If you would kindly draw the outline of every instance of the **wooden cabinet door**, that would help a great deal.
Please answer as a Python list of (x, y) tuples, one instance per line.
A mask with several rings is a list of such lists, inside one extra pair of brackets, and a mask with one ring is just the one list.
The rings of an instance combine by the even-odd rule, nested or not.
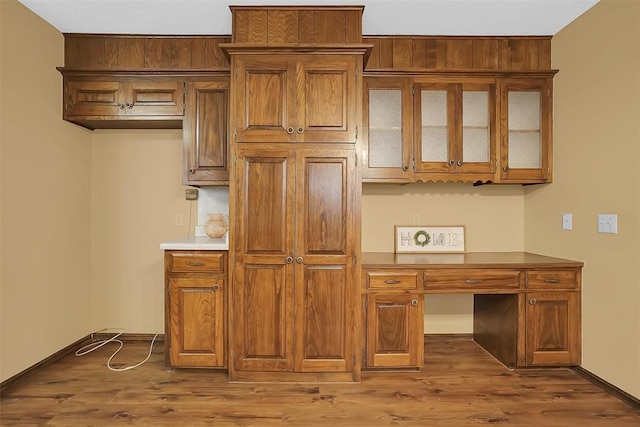
[(526, 364), (530, 366), (557, 365), (578, 365), (580, 361), (580, 313), (579, 292), (536, 292), (526, 294), (526, 339), (525, 343), (526, 349)]
[(422, 295), (414, 293), (373, 293), (366, 296), (367, 300), (366, 317), (367, 321), (366, 330), (366, 367), (418, 367), (422, 366), (424, 354), (423, 337), (424, 299)]
[(359, 212), (360, 185), (355, 170), (355, 150), (317, 150), (305, 149), (297, 151), (295, 261), (295, 370), (301, 372), (355, 372), (355, 354), (359, 347), (356, 327), (358, 319), (356, 315), (359, 272), (357, 268), (356, 252), (360, 238), (358, 222)]
[(233, 380), (236, 371), (293, 371), (292, 341), (293, 333), (293, 296), (294, 268), (293, 259), (295, 156), (295, 152), (288, 150), (260, 150), (238, 149), (236, 164), (235, 217), (233, 234), (234, 274), (233, 291), (230, 300), (230, 308), (232, 355), (230, 375)]
[(356, 79), (356, 66), (362, 61), (357, 57), (328, 55), (319, 56), (309, 55), (276, 55), (269, 57), (262, 55), (243, 55), (235, 58), (234, 109), (235, 120), (233, 126), (235, 142), (255, 142), (259, 143), (280, 142), (326, 142), (353, 143), (356, 138), (356, 118), (360, 117), (361, 109), (359, 82), (361, 78)]
[(96, 116), (111, 117), (125, 114), (124, 97), (120, 83), (116, 81), (93, 80), (69, 80), (65, 79), (65, 96), (64, 111), (65, 119), (69, 116)]
[(413, 123), (412, 88), (410, 79), (394, 77), (364, 78), (364, 91), (363, 138), (364, 142), (362, 176), (364, 182), (410, 182), (413, 170)]
[(229, 84), (228, 79), (222, 78), (216, 80), (208, 81), (192, 82), (188, 84), (188, 106), (185, 113), (183, 128), (184, 148), (184, 164), (183, 183), (187, 185), (202, 185), (222, 183), (227, 183), (229, 175), (228, 166), (228, 128)]
[(297, 86), (296, 82), (295, 67), (290, 56), (266, 57), (262, 55), (242, 55), (234, 59), (235, 74), (234, 95), (234, 116), (233, 131), (236, 142), (295, 142), (296, 134), (297, 120), (295, 107)]
[(551, 79), (507, 80), (500, 82), (500, 118), (501, 140), (500, 171), (500, 181), (521, 183), (551, 182), (552, 176), (551, 166), (552, 156), (552, 99), (551, 95), (552, 85)]
[(225, 367), (224, 310), (223, 306), (225, 282), (224, 278), (207, 278), (203, 277), (193, 278), (174, 277), (169, 279), (170, 302), (169, 307), (170, 312), (169, 317), (170, 336), (168, 337), (170, 349), (169, 353), (170, 365), (178, 367)]
[(304, 56), (295, 62), (296, 66), (297, 87), (295, 88), (297, 96), (295, 133), (297, 142), (317, 142), (354, 143), (356, 139), (356, 117), (361, 118), (361, 96), (359, 96), (361, 84), (361, 77), (356, 78), (356, 71), (359, 64), (361, 69), (360, 59), (353, 56), (323, 55), (325, 56)]
[(125, 83), (126, 91), (126, 101), (125, 103), (127, 116), (183, 116), (185, 108), (185, 82), (181, 81), (158, 79), (157, 77), (146, 79), (133, 79)]

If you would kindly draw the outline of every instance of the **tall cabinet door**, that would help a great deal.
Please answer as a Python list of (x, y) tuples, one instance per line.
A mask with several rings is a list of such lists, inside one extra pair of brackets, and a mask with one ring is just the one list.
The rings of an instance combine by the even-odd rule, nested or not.
[(358, 226), (360, 190), (355, 168), (355, 150), (298, 150), (296, 192), (296, 228), (295, 327), (295, 370), (301, 372), (348, 372), (354, 370), (356, 353), (358, 346), (356, 328), (359, 317), (355, 315), (357, 306), (358, 272), (356, 255), (360, 234)]
[(293, 371), (292, 345), (293, 281), (294, 268), (293, 257), (293, 215), (295, 168), (295, 152), (285, 150), (262, 150), (238, 149), (236, 163), (235, 226), (233, 248), (234, 282), (230, 301), (232, 356), (229, 367), (232, 380), (236, 371)]

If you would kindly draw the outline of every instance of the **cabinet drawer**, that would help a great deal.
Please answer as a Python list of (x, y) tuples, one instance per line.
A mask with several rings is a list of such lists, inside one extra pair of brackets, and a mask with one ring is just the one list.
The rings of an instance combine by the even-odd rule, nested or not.
[(170, 272), (218, 272), (222, 273), (226, 271), (225, 261), (226, 257), (224, 252), (194, 251), (182, 251), (178, 252), (170, 252)]
[(418, 289), (418, 278), (419, 276), (418, 272), (399, 272), (395, 273), (385, 272), (367, 272), (366, 278), (367, 284), (367, 288), (380, 289)]
[(527, 288), (534, 289), (553, 289), (557, 288), (568, 289), (566, 288), (572, 289), (578, 287), (578, 272), (571, 270), (547, 270), (543, 271), (526, 271), (526, 278)]
[(425, 271), (425, 287), (427, 290), (452, 289), (460, 290), (467, 289), (471, 291), (475, 290), (492, 289), (517, 289), (519, 286), (519, 270), (469, 269), (441, 269)]

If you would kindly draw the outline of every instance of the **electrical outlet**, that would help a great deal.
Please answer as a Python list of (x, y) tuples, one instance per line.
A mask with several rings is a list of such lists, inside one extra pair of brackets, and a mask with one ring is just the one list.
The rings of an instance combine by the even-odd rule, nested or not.
[(198, 189), (194, 188), (189, 188), (185, 189), (185, 196), (186, 200), (197, 200), (198, 198)]
[(618, 234), (617, 223), (617, 214), (609, 214), (605, 215), (601, 214), (602, 215), (598, 215), (598, 233)]
[(562, 229), (565, 230), (572, 230), (572, 214), (570, 213), (563, 213), (562, 218)]

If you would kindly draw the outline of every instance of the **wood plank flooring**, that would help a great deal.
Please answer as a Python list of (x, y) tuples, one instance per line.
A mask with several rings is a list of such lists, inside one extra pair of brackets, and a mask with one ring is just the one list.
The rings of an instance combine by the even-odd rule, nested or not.
[[(165, 367), (162, 345), (157, 346), (150, 360), (138, 368), (124, 372), (110, 372), (104, 364), (117, 345), (110, 344), (86, 356), (67, 356), (8, 390), (0, 401), (0, 425), (95, 426), (131, 425), (152, 426), (375, 426), (380, 425), (435, 426), (473, 426), (487, 424), (526, 426), (640, 426), (640, 412), (602, 390), (569, 369), (552, 369), (509, 371), (467, 337), (429, 337), (425, 344), (425, 364), (422, 372), (364, 372), (361, 384), (228, 384), (225, 373), (213, 371), (173, 371)], [(148, 343), (127, 342), (112, 364), (133, 364), (147, 357)]]

